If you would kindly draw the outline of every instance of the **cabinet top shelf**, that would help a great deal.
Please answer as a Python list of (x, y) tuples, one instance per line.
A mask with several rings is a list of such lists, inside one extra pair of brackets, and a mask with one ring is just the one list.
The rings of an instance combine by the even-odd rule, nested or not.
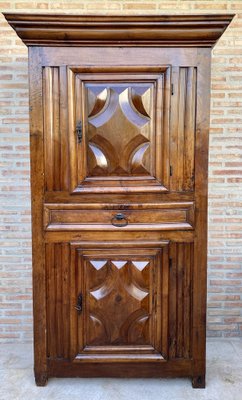
[(17, 34), (27, 46), (111, 46), (131, 46), (192, 47), (212, 47), (220, 37), (227, 27), (233, 18), (235, 14), (181, 15), (175, 15), (125, 16), (121, 15), (107, 16), (101, 15), (29, 14), (25, 14), (5, 13), (4, 15), (9, 24), (13, 27)]

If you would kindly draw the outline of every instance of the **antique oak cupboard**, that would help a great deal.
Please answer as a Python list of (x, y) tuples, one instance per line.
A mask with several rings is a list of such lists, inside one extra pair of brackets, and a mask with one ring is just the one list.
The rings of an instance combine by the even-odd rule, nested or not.
[(33, 242), (33, 272), (35, 375), (37, 385), (45, 385), (49, 377), (150, 377), (189, 376), (195, 388), (205, 386), (206, 267), (207, 237), (207, 177), (211, 48), (231, 21), (232, 15), (132, 16), (97, 16), (5, 14), (6, 18), (29, 49), (30, 126)]

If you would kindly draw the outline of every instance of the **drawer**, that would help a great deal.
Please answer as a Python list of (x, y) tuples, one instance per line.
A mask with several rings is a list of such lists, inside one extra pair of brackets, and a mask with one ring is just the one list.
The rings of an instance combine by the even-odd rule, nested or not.
[(194, 202), (177, 202), (175, 203), (149, 204), (116, 205), (104, 204), (101, 205), (97, 204), (46, 204), (44, 215), (44, 226), (46, 230), (109, 230), (115, 230), (119, 229), (126, 230), (176, 230), (193, 229), (194, 219)]

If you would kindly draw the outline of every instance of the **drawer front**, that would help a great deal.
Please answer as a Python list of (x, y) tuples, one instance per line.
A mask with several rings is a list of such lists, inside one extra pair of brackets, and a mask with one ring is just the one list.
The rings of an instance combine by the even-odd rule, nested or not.
[(52, 230), (115, 230), (119, 229), (126, 230), (168, 230), (193, 229), (194, 221), (194, 206), (193, 202), (179, 202), (181, 203), (146, 204), (126, 205), (122, 206), (118, 205), (106, 205), (90, 204), (86, 205), (66, 204), (45, 204), (44, 220), (45, 230)]

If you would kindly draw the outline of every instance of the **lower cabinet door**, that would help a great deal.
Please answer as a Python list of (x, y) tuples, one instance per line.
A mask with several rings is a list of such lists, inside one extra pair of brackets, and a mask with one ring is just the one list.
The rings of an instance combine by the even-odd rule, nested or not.
[(128, 242), (99, 242), (95, 244), (81, 243), (71, 243), (70, 310), (70, 333), (71, 359), (75, 362), (89, 361), (93, 362), (144, 361), (166, 361), (167, 356), (168, 336), (168, 242), (158, 242), (151, 244)]
[(52, 242), (46, 244), (47, 326), (47, 356), (49, 360), (64, 360), (72, 363), (93, 362), (147, 362), (152, 361), (164, 363), (168, 360), (192, 359), (193, 300), (193, 262), (194, 246), (193, 242), (186, 242), (131, 240), (98, 241), (94, 242), (86, 240), (75, 242)]

